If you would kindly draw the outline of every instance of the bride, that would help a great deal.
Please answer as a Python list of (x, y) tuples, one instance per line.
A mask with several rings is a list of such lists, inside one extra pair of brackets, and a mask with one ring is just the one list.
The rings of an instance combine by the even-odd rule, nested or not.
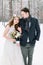
[[(23, 57), (21, 51), (20, 44), (20, 40), (18, 38), (18, 40), (15, 38), (11, 37), (11, 33), (14, 32), (15, 32), (15, 30), (20, 32), (18, 33), (21, 33), (21, 31), (19, 31), (20, 27), (18, 27), (19, 19), (19, 18), (20, 17), (16, 16), (12, 18), (9, 22), (6, 27), (3, 35), (6, 40), (4, 47), (3, 51), (4, 49), (1, 61), (1, 65), (24, 65)], [(18, 29), (19, 30), (17, 30), (17, 29)]]

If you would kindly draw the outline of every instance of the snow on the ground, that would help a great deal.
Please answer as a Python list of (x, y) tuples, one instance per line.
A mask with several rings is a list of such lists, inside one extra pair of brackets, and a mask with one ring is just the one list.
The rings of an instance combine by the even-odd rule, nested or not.
[(0, 60), (3, 52), (3, 50), (5, 39), (3, 37), (3, 33), (5, 28), (2, 24), (2, 22), (0, 22)]
[[(43, 65), (43, 24), (40, 24), (41, 32), (40, 40), (36, 42), (36, 43), (33, 56), (33, 60), (32, 65)], [(5, 42), (5, 38), (3, 37), (3, 33), (5, 28), (2, 24), (2, 22), (0, 22), (0, 58), (1, 58), (3, 51), (4, 44)]]
[(40, 38), (40, 40), (36, 42), (35, 48), (34, 51), (33, 60), (33, 64), (31, 65), (43, 65), (43, 24), (40, 24), (41, 33)]

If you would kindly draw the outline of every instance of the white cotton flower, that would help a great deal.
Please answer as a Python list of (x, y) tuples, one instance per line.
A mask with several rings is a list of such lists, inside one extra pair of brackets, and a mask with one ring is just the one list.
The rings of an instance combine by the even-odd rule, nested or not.
[(15, 37), (17, 38), (21, 36), (21, 33), (17, 31), (17, 33)]

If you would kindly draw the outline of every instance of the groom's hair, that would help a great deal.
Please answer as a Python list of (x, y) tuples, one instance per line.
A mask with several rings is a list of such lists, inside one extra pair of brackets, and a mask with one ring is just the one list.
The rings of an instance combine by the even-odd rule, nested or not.
[(23, 10), (26, 14), (28, 11), (29, 15), (30, 13), (29, 9), (25, 7), (26, 8), (21, 9), (22, 12)]

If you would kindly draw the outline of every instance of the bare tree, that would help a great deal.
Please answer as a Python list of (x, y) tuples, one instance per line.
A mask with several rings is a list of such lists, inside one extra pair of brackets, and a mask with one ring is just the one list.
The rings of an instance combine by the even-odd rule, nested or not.
[(9, 0), (9, 15), (10, 17), (8, 18), (11, 18), (13, 14), (11, 13), (13, 13), (12, 10), (12, 0)]

